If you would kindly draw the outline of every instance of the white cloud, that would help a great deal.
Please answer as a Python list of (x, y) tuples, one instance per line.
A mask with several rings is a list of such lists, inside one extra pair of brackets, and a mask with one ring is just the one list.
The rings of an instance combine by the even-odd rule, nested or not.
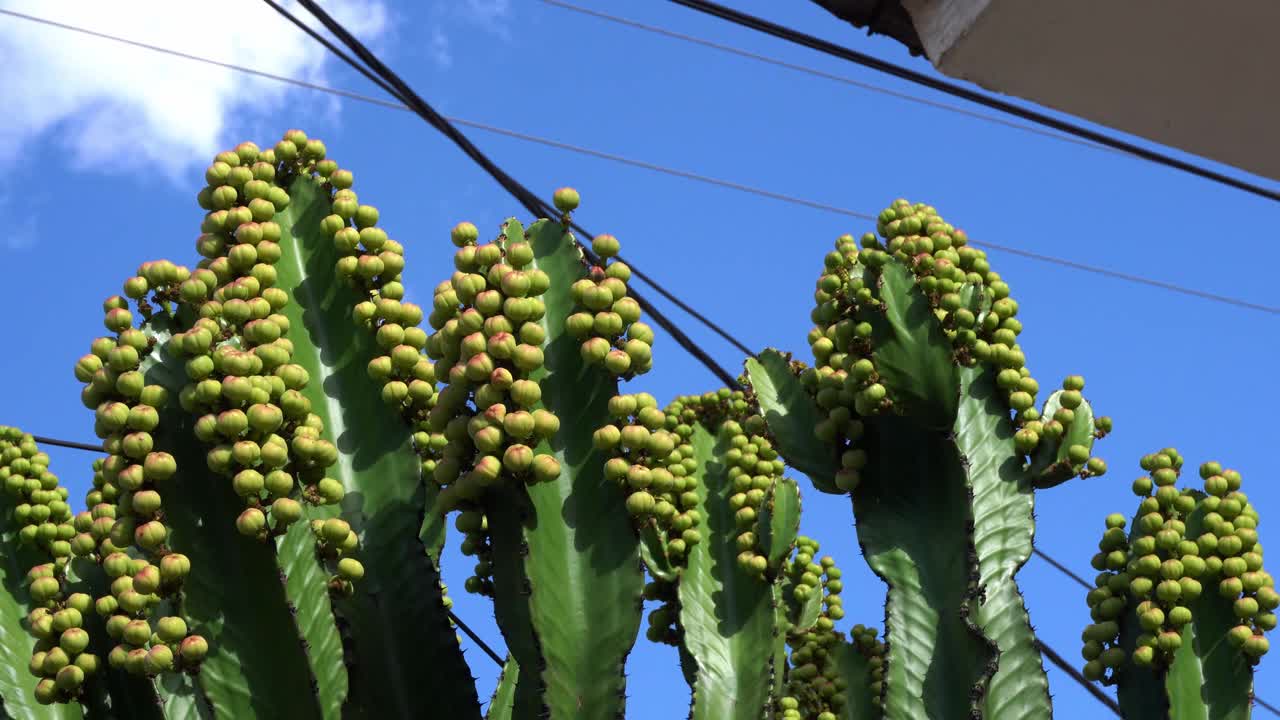
[(431, 13), (432, 18), (431, 37), (428, 52), (438, 67), (447, 70), (453, 65), (453, 56), (451, 48), (451, 33), (446, 27), (455, 30), (467, 30), (477, 27), (505, 42), (511, 39), (510, 26), (513, 16), (510, 0), (451, 0), (433, 5)]
[(505, 22), (511, 13), (510, 0), (464, 0), (460, 8), (460, 12), (463, 16), (472, 21), (496, 32), (505, 33), (506, 27)]
[(452, 56), (448, 37), (440, 26), (432, 26), (431, 39), (429, 50), (432, 58), (439, 67), (443, 69), (447, 69), (452, 66)]
[[(0, 16), (0, 67), (4, 67), (5, 119), (0, 124), (0, 166), (12, 162), (36, 142), (52, 139), (77, 167), (130, 172), (145, 166), (176, 180), (182, 172), (207, 163), (214, 153), (244, 138), (228, 137), (229, 125), (242, 125), (283, 106), (285, 100), (315, 94), (274, 81), (7, 16)], [(98, 0), (0, 0), (1, 8), (314, 83), (326, 83), (324, 69), (337, 61), (326, 50), (264, 3), (248, 0), (213, 3), (175, 3), (156, 0), (105, 2)], [(381, 0), (328, 0), (324, 8), (357, 37), (373, 47), (388, 28), (387, 12)], [(281, 3), (298, 17), (310, 17), (294, 1)]]
[(35, 212), (30, 212), (30, 207), (16, 208), (13, 194), (0, 187), (0, 215), (11, 219), (10, 223), (0, 232), (0, 246), (3, 250), (17, 252), (29, 249), (35, 245), (38, 237), (38, 230)]

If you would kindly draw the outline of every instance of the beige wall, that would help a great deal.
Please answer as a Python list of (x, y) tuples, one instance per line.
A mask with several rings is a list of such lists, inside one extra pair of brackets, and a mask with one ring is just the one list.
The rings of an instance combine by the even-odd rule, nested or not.
[(904, 0), (928, 55), (939, 71), (999, 93), (1011, 95), (1273, 179), (1280, 179), (1280, 10), (1280, 0)]

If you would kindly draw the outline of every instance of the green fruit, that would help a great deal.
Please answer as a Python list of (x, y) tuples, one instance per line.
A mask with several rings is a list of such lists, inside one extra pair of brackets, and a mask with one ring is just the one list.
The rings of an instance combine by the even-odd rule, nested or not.
[(89, 633), (79, 627), (72, 627), (63, 631), (59, 639), (59, 645), (69, 656), (73, 657), (84, 651), (88, 647), (90, 639)]
[(1233, 605), (1233, 611), (1237, 617), (1244, 619), (1251, 618), (1257, 615), (1259, 610), (1259, 605), (1256, 599), (1251, 597), (1246, 596), (1236, 600)]
[(567, 187), (563, 187), (554, 191), (553, 196), (553, 201), (557, 209), (564, 213), (570, 213), (577, 208), (580, 202), (580, 198), (579, 194), (575, 189)]
[(190, 635), (181, 642), (179, 652), (184, 661), (191, 664), (199, 663), (208, 654), (208, 645), (204, 638), (198, 635)]
[(286, 527), (299, 520), (302, 516), (303, 512), (301, 504), (291, 498), (281, 497), (275, 500), (271, 506), (271, 515), (278, 527)]
[(340, 559), (337, 565), (338, 575), (345, 580), (354, 582), (360, 579), (364, 576), (364, 568), (361, 563), (353, 558), (347, 558)]
[(1269, 643), (1267, 639), (1260, 635), (1254, 635), (1243, 642), (1242, 650), (1247, 657), (1254, 658), (1259, 658), (1268, 652), (1269, 648)]
[(254, 536), (262, 532), (266, 526), (266, 518), (262, 511), (257, 508), (248, 508), (240, 514), (236, 521), (237, 530), (243, 535), (248, 536)]
[(603, 259), (611, 258), (619, 253), (620, 247), (620, 243), (614, 236), (606, 234), (595, 236), (592, 242), (592, 248), (596, 255)]
[(161, 558), (159, 565), (162, 583), (168, 585), (179, 583), (190, 573), (190, 560), (184, 555), (176, 553), (170, 553)]

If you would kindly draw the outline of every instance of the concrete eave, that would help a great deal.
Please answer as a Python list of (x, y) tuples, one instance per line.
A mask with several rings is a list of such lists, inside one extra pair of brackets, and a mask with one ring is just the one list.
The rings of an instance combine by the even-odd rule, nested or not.
[(1015, 96), (1269, 178), (1280, 179), (1280, 44), (1273, 39), (1280, 28), (1280, 3), (1273, 0), (1236, 0), (1214, 3), (1174, 0), (903, 0), (927, 55), (940, 72), (1002, 94)]

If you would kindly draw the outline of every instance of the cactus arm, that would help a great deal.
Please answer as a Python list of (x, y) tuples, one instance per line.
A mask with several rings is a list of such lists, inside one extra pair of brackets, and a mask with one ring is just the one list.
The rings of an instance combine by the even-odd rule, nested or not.
[(866, 313), (875, 330), (874, 340), (876, 369), (896, 405), (896, 411), (927, 427), (937, 429), (950, 428), (956, 415), (959, 384), (951, 347), (934, 315), (927, 296), (919, 288), (911, 271), (900, 263), (890, 262), (880, 272), (880, 294), (885, 313)]
[(732, 490), (721, 457), (727, 448), (700, 424), (695, 425), (691, 441), (699, 466), (700, 481), (697, 491), (708, 531), (704, 541), (692, 547), (679, 584), (680, 624), (684, 631), (683, 644), (697, 666), (690, 720), (727, 720), (739, 718), (757, 720), (770, 699), (772, 655), (774, 650), (774, 620), (771, 585), (745, 573), (738, 565), (734, 511), (728, 503)]
[(878, 720), (880, 713), (874, 702), (875, 699), (870, 689), (871, 679), (871, 670), (868, 659), (856, 647), (852, 642), (838, 646), (837, 666), (846, 683), (845, 691), (847, 702), (839, 716), (840, 720)]
[(513, 713), (517, 685), (520, 672), (519, 665), (513, 657), (508, 656), (501, 672), (498, 684), (490, 701), (485, 716), (485, 720), (511, 720), (516, 717)]
[[(1031, 474), (1036, 489), (1048, 489), (1064, 482), (1077, 475), (1067, 458), (1068, 448), (1074, 444), (1080, 444), (1092, 450), (1094, 439), (1094, 418), (1091, 406), (1086, 399), (1075, 411), (1076, 419), (1067, 429), (1057, 443), (1046, 440), (1041, 443), (1032, 459)], [(1060, 397), (1063, 391), (1058, 389), (1047, 398), (1041, 416), (1047, 419), (1052, 418), (1061, 406)]]
[(813, 626), (822, 611), (822, 593), (811, 593), (803, 602), (795, 598), (794, 591), (795, 582), (793, 578), (784, 576), (781, 582), (781, 595), (788, 623), (794, 631), (803, 631)]
[(1052, 716), (1047, 680), (1025, 605), (1013, 576), (1030, 557), (1034, 530), (1032, 490), (1021, 467), (1021, 459), (1013, 445), (1014, 428), (1003, 400), (997, 394), (992, 370), (977, 367), (961, 369), (962, 391), (955, 432), (956, 442), (964, 456), (973, 495), (974, 542), (983, 594), (975, 620), (983, 631), (1000, 649), (1000, 663), (985, 695), (985, 718), (1012, 717), (1047, 720)]
[[(1170, 698), (1182, 700), (1188, 697), (1184, 683), (1188, 666), (1179, 669), (1179, 674), (1185, 676), (1177, 681), (1180, 686), (1172, 693), (1167, 691), (1163, 675), (1152, 668), (1140, 666), (1128, 658), (1115, 672), (1116, 697), (1124, 720), (1167, 720), (1171, 717)], [(1127, 657), (1131, 658), (1139, 637), (1142, 633), (1137, 615), (1131, 602), (1120, 622), (1120, 647), (1124, 649)]]
[(773, 585), (773, 609), (775, 634), (773, 642), (773, 655), (771, 669), (772, 678), (771, 689), (771, 707), (776, 707), (776, 701), (785, 694), (788, 664), (788, 654), (787, 637), (790, 626), (787, 615), (788, 609), (783, 600), (781, 583)]
[(799, 528), (801, 508), (799, 489), (795, 481), (783, 478), (774, 483), (757, 519), (758, 526), (757, 535), (762, 548), (764, 548), (769, 567), (775, 572), (794, 547)]
[(428, 478), (424, 478), (422, 485), (423, 504), (425, 510), (418, 534), (419, 540), (422, 544), (435, 569), (435, 573), (438, 577), (441, 564), (441, 556), (445, 543), (447, 531), (446, 513), (436, 511), (438, 496), (441, 490)]
[(858, 539), (869, 565), (889, 586), (886, 610), (887, 665), (883, 706), (888, 717), (957, 718), (969, 716), (971, 698), (987, 673), (992, 649), (971, 624), (974, 574), (971, 500), (957, 447), (940, 434), (920, 428), (910, 420), (887, 415), (871, 422), (870, 461), (862, 482), (853, 494)]
[[(162, 409), (156, 441), (175, 457), (182, 472), (172, 480), (182, 488), (166, 496), (166, 519), (171, 527), (172, 544), (191, 558), (192, 570), (186, 581), (181, 608), (193, 629), (207, 637), (212, 651), (202, 664), (198, 679), (199, 687), (218, 718), (314, 718), (322, 716), (312, 674), (291, 613), (276, 561), (261, 543), (239, 534), (234, 523), (243, 505), (224, 480), (206, 469), (205, 451), (193, 434), (191, 415), (177, 407), (178, 391), (187, 380), (180, 359), (160, 347), (171, 339), (175, 324), (172, 316), (157, 313), (149, 320), (145, 330), (158, 341), (156, 351), (143, 360), (142, 370), (148, 382), (169, 388), (169, 406)], [(162, 698), (168, 703), (166, 688), (160, 687)]]
[(1238, 623), (1227, 603), (1209, 593), (1204, 595), (1191, 605), (1194, 620), (1183, 628), (1183, 646), (1177, 651), (1165, 681), (1165, 689), (1169, 699), (1169, 720), (1247, 720), (1250, 716), (1252, 673), (1245, 658), (1226, 639), (1226, 633)]
[[(1170, 720), (1247, 720), (1250, 716), (1253, 672), (1245, 656), (1227, 640), (1227, 633), (1240, 622), (1232, 611), (1231, 604), (1214, 593), (1211, 582), (1210, 589), (1189, 605), (1192, 612), (1192, 622), (1183, 627), (1183, 644), (1176, 653), (1165, 682), (1165, 688), (1169, 698)], [(1204, 507), (1200, 506), (1187, 518), (1187, 536), (1193, 538), (1207, 531), (1203, 526)]]
[(764, 417), (781, 453), (789, 465), (809, 477), (815, 488), (823, 492), (840, 494), (832, 480), (839, 467), (834, 449), (828, 444), (822, 442), (814, 435), (814, 428), (820, 419), (819, 409), (791, 369), (789, 357), (775, 349), (766, 349), (756, 357), (747, 359), (745, 366), (746, 372)]
[[(321, 230), (320, 221), (330, 213), (330, 198), (315, 180), (303, 175), (290, 184), (290, 205), (274, 217), (282, 230), (277, 286), (287, 291), (293, 300), (285, 309), (294, 343), (294, 362), (307, 370), (311, 380), (303, 391), (341, 455), (328, 472), (347, 488), (341, 512), (361, 538), (361, 557), (366, 573), (354, 595), (335, 602), (355, 638), (352, 661), (371, 685), (352, 687), (352, 703), (371, 715), (420, 716), (438, 711), (451, 717), (479, 717), (479, 707), (471, 677), (443, 605), (438, 572), (433, 561), (443, 543), (444, 525), (424, 522), (426, 495), (407, 425), (380, 398), (378, 384), (368, 376), (364, 366), (378, 353), (372, 333), (351, 322), (352, 307), (363, 298), (337, 275), (334, 243)], [(311, 559), (304, 579), (289, 573), (289, 584), (300, 583), (298, 597), (307, 598), (316, 620), (307, 636), (313, 648), (323, 648), (325, 675), (338, 686), (345, 677), (341, 645), (330, 612), (323, 568)], [(314, 537), (305, 521), (293, 524), (282, 547), (314, 557)], [(336, 516), (336, 507), (305, 504), (308, 519)], [(433, 672), (423, 675), (416, 666), (424, 652), (433, 658)]]
[[(486, 510), (492, 547), (495, 616), (512, 660), (526, 668), (538, 668), (542, 662), (538, 641), (532, 623), (529, 599), (529, 582), (523, 560), (529, 549), (522, 531), (523, 523), (534, 514), (528, 495), (515, 488), (500, 488), (495, 490)], [(544, 682), (539, 673), (526, 671), (517, 675), (513, 703), (513, 716), (518, 718), (545, 717), (546, 707), (542, 697)]]
[[(561, 430), (548, 442), (541, 443), (534, 452), (553, 455), (562, 467), (558, 479), (527, 488), (533, 511), (522, 532), (528, 551), (521, 561), (532, 592), (527, 599), (529, 617), (543, 665), (516, 657), (526, 669), (540, 667), (543, 698), (552, 718), (612, 718), (623, 713), (625, 698), (624, 664), (640, 625), (643, 574), (637, 539), (619, 490), (603, 479), (604, 456), (592, 445), (592, 430), (610, 422), (607, 403), (617, 390), (612, 375), (586, 365), (577, 343), (566, 333), (565, 320), (575, 309), (569, 285), (584, 275), (580, 251), (561, 224), (543, 219), (532, 224), (524, 234), (534, 253), (533, 265), (551, 277), (550, 287), (541, 297), (547, 308), (541, 321), (546, 332), (544, 368), (532, 375), (542, 386), (542, 405), (561, 420)], [(499, 547), (497, 524), (509, 524), (509, 518), (496, 517), (491, 526), (497, 556), (509, 550)], [(499, 619), (506, 633), (519, 632), (499, 608)]]
[[(1169, 694), (1164, 691), (1161, 675), (1152, 668), (1138, 665), (1131, 660), (1140, 635), (1144, 632), (1140, 625), (1133, 598), (1129, 597), (1124, 613), (1119, 617), (1119, 647), (1123, 649), (1126, 659), (1114, 672), (1116, 695), (1124, 720), (1169, 720)], [(1139, 534), (1137, 529), (1138, 521), (1136, 515), (1131, 523), (1130, 544)]]

